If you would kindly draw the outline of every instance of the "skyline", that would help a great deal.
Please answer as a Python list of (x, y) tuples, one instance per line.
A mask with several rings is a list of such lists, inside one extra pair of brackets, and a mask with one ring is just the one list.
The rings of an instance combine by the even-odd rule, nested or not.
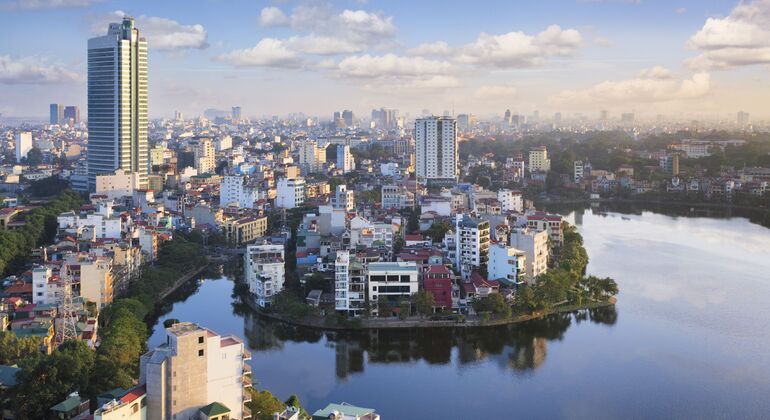
[(109, 22), (119, 22), (124, 13), (134, 17), (149, 46), (149, 117), (172, 117), (175, 109), (192, 118), (208, 108), (228, 109), (240, 105), (248, 117), (302, 112), (327, 118), (335, 110), (350, 109), (365, 117), (372, 108), (389, 107), (417, 116), (422, 109), (500, 116), (507, 109), (524, 114), (561, 112), (567, 117), (578, 111), (592, 118), (603, 108), (616, 117), (622, 112), (634, 112), (643, 119), (662, 113), (673, 117), (734, 118), (737, 111), (748, 111), (754, 119), (765, 118), (770, 84), (766, 65), (770, 60), (770, 31), (763, 29), (770, 16), (770, 0), (737, 3), (733, 1), (558, 1), (558, 7), (490, 1), (471, 7), (444, 6), (434, 1), (409, 4), (378, 1), (302, 2), (237, 2), (205, 1), (188, 8), (181, 2), (133, 2), (130, 8), (113, 1), (71, 0), (0, 1), (0, 84), (4, 92), (0, 112), (7, 117), (44, 117), (50, 103), (67, 103), (86, 108), (86, 39), (105, 32)]

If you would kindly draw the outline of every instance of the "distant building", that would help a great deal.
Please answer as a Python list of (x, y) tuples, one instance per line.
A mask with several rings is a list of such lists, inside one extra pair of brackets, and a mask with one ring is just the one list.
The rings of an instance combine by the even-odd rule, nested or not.
[(584, 177), (584, 165), (582, 160), (576, 160), (578, 161), (574, 161), (573, 168), (573, 179), (575, 183), (578, 183), (582, 181)]
[(32, 136), (31, 132), (25, 131), (16, 133), (15, 139), (15, 156), (17, 162), (21, 162), (22, 159), (26, 158), (28, 153), (33, 147), (33, 143)]
[(255, 302), (260, 306), (265, 307), (269, 306), (272, 302), (273, 297), (283, 289), (285, 278), (285, 257), (283, 245), (261, 244), (247, 246), (244, 256), (244, 262), (245, 278)]
[(446, 117), (428, 117), (415, 120), (416, 173), (417, 179), (424, 183), (451, 184), (456, 183), (459, 175), (457, 137), (457, 122), (454, 118)]
[(80, 112), (79, 107), (75, 106), (65, 106), (63, 113), (63, 117), (65, 122), (71, 122), (74, 124), (80, 124)]
[(355, 124), (355, 119), (353, 111), (349, 110), (344, 110), (342, 113), (342, 118), (344, 123), (346, 127), (353, 127)]
[(289, 179), (285, 178), (279, 179), (277, 186), (276, 207), (289, 209), (301, 206), (305, 200), (305, 181), (303, 177)]
[(140, 383), (146, 384), (146, 406), (148, 419), (182, 419), (200, 418), (199, 411), (213, 403), (220, 404), (228, 409), (232, 419), (250, 418), (251, 414), (245, 404), (249, 399), (246, 389), (251, 387), (250, 370), (246, 362), (252, 357), (240, 339), (233, 336), (221, 336), (212, 331), (189, 322), (182, 322), (165, 329), (166, 338), (163, 344), (141, 356), (140, 363)]
[(333, 208), (342, 209), (348, 211), (352, 211), (355, 207), (354, 192), (348, 190), (346, 185), (338, 185), (336, 188), (335, 195), (332, 200), (332, 204)]
[(236, 124), (240, 122), (242, 118), (242, 113), (241, 108), (240, 106), (239, 106), (232, 107), (231, 117), (234, 124), (235, 122)]
[(512, 212), (521, 213), (524, 211), (523, 198), (521, 191), (502, 189), (497, 192), (497, 199), (500, 203), (502, 212)]
[(529, 152), (529, 164), (530, 172), (546, 172), (550, 171), (551, 165), (551, 161), (548, 157), (547, 147), (543, 146), (535, 148)]
[(64, 117), (64, 108), (62, 104), (50, 104), (50, 112), (49, 123), (52, 125), (57, 125), (61, 123)]
[(350, 145), (336, 145), (336, 167), (341, 170), (343, 174), (353, 171), (355, 168), (355, 160), (350, 150)]

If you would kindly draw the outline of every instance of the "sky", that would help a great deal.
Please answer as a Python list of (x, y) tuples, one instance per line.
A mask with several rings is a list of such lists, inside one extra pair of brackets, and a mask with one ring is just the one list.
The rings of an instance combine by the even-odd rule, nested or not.
[(257, 117), (300, 112), (329, 119), (334, 111), (352, 109), (358, 116), (368, 116), (372, 108), (387, 107), (416, 115), (426, 109), (434, 113), (474, 113), (481, 116), (502, 115), (506, 109), (521, 114), (562, 112), (565, 117), (578, 113), (594, 117), (604, 108), (613, 116), (625, 111), (652, 118), (659, 113), (676, 118), (734, 118), (737, 111), (748, 111), (754, 120), (770, 116), (770, 0), (548, 0), (534, 1), (376, 0), (308, 1), (204, 0), (0, 0), (0, 112), (5, 116), (45, 118), (50, 102), (80, 106), (85, 116), (87, 38), (105, 34), (108, 24), (130, 14), (149, 45), (150, 117), (171, 117), (176, 109), (193, 118), (209, 108), (224, 109), (241, 105), (244, 116)]

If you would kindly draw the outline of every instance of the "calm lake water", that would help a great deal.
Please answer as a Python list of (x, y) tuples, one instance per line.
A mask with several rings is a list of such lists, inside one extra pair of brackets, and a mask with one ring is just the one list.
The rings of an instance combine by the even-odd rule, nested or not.
[(567, 219), (578, 224), (590, 257), (589, 273), (616, 278), (621, 290), (616, 308), (558, 316), (508, 327), (468, 331), (448, 329), (376, 332), (351, 335), (315, 332), (262, 320), (231, 304), (232, 282), (226, 278), (205, 281), (177, 294), (178, 302), (167, 305), (150, 339), (151, 347), (162, 342), (162, 320), (172, 318), (195, 322), (221, 333), (244, 337), (251, 348), (254, 383), (284, 399), (294, 392), (310, 412), (334, 401), (375, 408), (386, 419), (578, 418), (583, 419), (652, 418), (769, 418), (770, 410), (770, 230), (742, 218), (675, 217), (651, 212), (624, 213), (584, 211), (570, 213)]

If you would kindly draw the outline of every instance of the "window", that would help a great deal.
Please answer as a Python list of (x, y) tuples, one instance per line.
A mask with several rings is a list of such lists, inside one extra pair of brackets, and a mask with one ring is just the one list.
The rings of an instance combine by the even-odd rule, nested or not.
[(138, 404), (133, 404), (131, 407), (131, 411), (132, 413), (136, 413), (137, 412), (139, 408)]
[(198, 338), (198, 343), (201, 344), (204, 342), (204, 338), (205, 337), (201, 336), (199, 337)]
[(198, 352), (198, 356), (202, 356), (200, 357), (204, 356), (204, 350), (202, 349), (201, 348)]

